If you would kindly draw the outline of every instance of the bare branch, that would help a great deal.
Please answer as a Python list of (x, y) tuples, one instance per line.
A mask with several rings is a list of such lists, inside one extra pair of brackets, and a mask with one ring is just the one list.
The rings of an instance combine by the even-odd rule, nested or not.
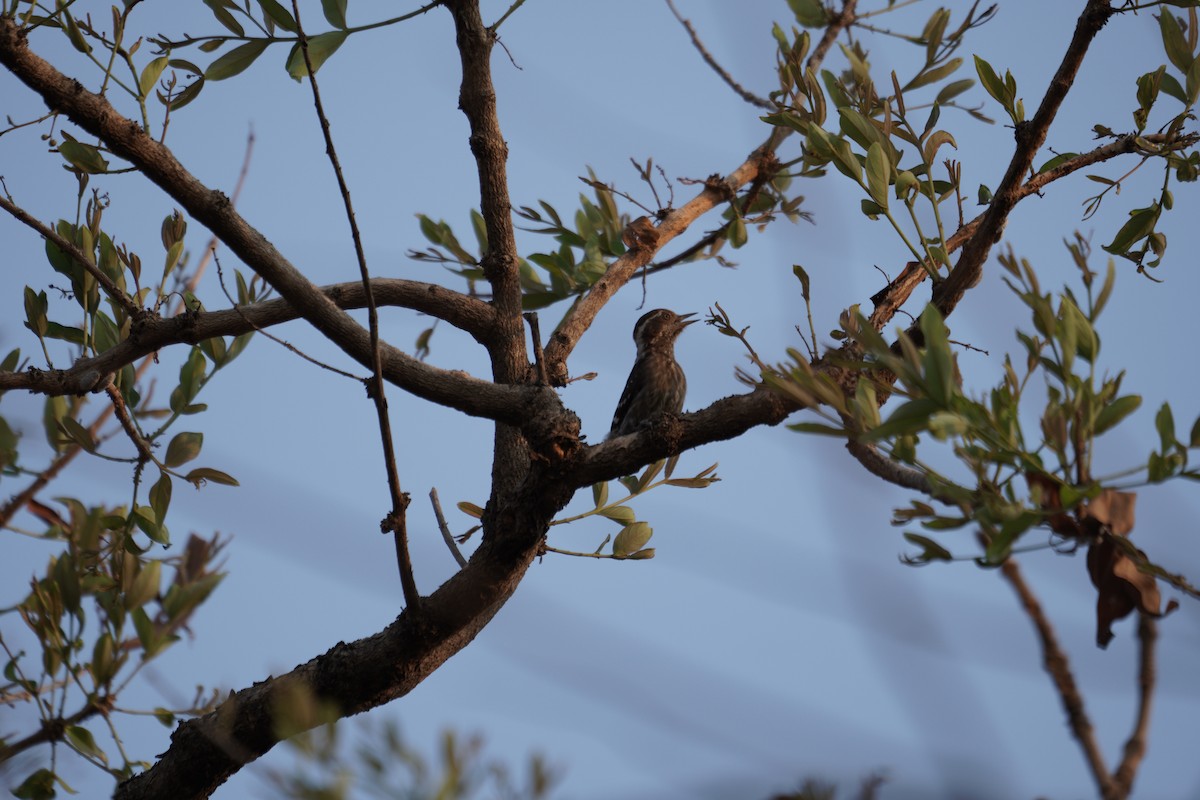
[(1084, 702), (1076, 684), (1067, 659), (1058, 642), (1053, 629), (1045, 615), (1039, 602), (1025, 581), (1015, 559), (1009, 558), (1002, 564), (1000, 572), (1016, 592), (1026, 613), (1033, 623), (1042, 646), (1044, 667), (1051, 677), (1066, 712), (1069, 726), (1082, 750), (1102, 797), (1112, 798), (1114, 785), (1105, 768), (1104, 758), (1084, 706)]
[(467, 561), (458, 547), (445, 519), (436, 488), (432, 487), (430, 491), (430, 498), (436, 518), (439, 529), (448, 548), (460, 568), (467, 566)]
[(1108, 0), (1089, 0), (1078, 20), (1074, 35), (1033, 119), (1016, 127), (1016, 148), (1008, 168), (976, 230), (966, 243), (957, 263), (946, 279), (934, 289), (932, 303), (947, 318), (967, 291), (979, 281), (984, 263), (992, 246), (999, 240), (1011, 211), (1022, 196), (1022, 184), (1029, 173), (1035, 156), (1044, 143), (1051, 125), (1076, 76), (1091, 43), (1114, 12)]
[(139, 466), (153, 460), (153, 454), (151, 446), (138, 429), (131, 416), (122, 396), (114, 383), (110, 380), (104, 389), (110, 400), (114, 412), (123, 429), (134, 445), (138, 455)]
[(703, 59), (730, 88), (740, 97), (747, 102), (758, 107), (771, 111), (776, 110), (776, 105), (765, 99), (758, 96), (741, 86), (716, 60), (708, 51), (690, 22), (680, 14), (672, 0), (666, 0), (668, 6), (675, 17), (688, 33), (694, 46)]
[(1133, 729), (1125, 745), (1121, 762), (1113, 775), (1113, 780), (1118, 797), (1127, 797), (1132, 791), (1134, 779), (1145, 753), (1149, 731), (1151, 711), (1156, 683), (1156, 657), (1157, 623), (1149, 614), (1139, 613), (1138, 633), (1139, 643), (1138, 706)]
[(857, 18), (856, 13), (857, 0), (844, 0), (843, 9), (836, 17), (832, 18), (826, 27), (821, 38), (813, 49), (806, 66), (815, 73), (819, 68), (829, 50), (840, 34), (854, 24)]
[(309, 40), (302, 24), (298, 0), (292, 0), (293, 15), (313, 97), (314, 107), (326, 145), (326, 152), (336, 178), (350, 228), (368, 311), (368, 326), (371, 352), (370, 367), (373, 375), (367, 392), (375, 407), (384, 459), (385, 470), (393, 508), (381, 524), (382, 531), (393, 532), (398, 565), (406, 606), (412, 607), (420, 602), (420, 593), (416, 586), (408, 543), (406, 511), (411, 499), (402, 490), (398, 474), (390, 418), (388, 411), (380, 350), (378, 315), (371, 285), (370, 275), (348, 185), (341, 167), (328, 118), (325, 113), (309, 50)]

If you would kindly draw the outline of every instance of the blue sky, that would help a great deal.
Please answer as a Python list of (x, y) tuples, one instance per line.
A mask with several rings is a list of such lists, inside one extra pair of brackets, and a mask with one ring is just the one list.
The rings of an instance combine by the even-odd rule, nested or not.
[[(547, 556), (480, 638), (404, 699), (371, 713), (397, 717), (411, 742), (432, 746), (443, 726), (486, 735), (489, 752), (516, 765), (537, 750), (567, 770), (561, 795), (581, 799), (763, 797), (813, 775), (850, 785), (878, 770), (891, 778), (884, 797), (1086, 797), (1095, 793), (1041, 664), (1031, 626), (1000, 577), (965, 564), (909, 569), (896, 559), (907, 548), (889, 514), (907, 495), (870, 477), (838, 445), (777, 428), (684, 454), (680, 474), (720, 462), (721, 482), (706, 490), (660, 490), (635, 502), (638, 517), (654, 524), (655, 560), (625, 563)], [(205, 392), (203, 463), (235, 474), (242, 487), (177, 491), (169, 523), (177, 543), (190, 531), (232, 534), (227, 580), (196, 620), (194, 641), (181, 643), (155, 664), (155, 686), (139, 688), (124, 704), (160, 705), (190, 694), (195, 683), (238, 689), (390, 623), (402, 602), (390, 543), (376, 532), (388, 504), (373, 413), (358, 384), (317, 369), (262, 338)], [(677, 180), (730, 171), (767, 135), (765, 125), (706, 68), (663, 3), (530, 1), (505, 23), (493, 63), (515, 204), (572, 208), (589, 165), (601, 179), (640, 193), (629, 158), (653, 157), (675, 181), (677, 203), (694, 191)], [(454, 283), (451, 276), (404, 253), (425, 246), (414, 214), (448, 220), (466, 241), (477, 186), (457, 98), (459, 70), (449, 15), (438, 9), (397, 27), (354, 36), (318, 74), (374, 274)], [(234, 80), (212, 84), (172, 121), (168, 143), (192, 172), (215, 188), (231, 191), (251, 129), (255, 154), (239, 211), (318, 284), (356, 279), (353, 251), (306, 87), (287, 78), (280, 46)], [(859, 189), (834, 174), (800, 187), (815, 224), (778, 224), (730, 256), (736, 270), (705, 262), (649, 278), (645, 306), (699, 312), (719, 301), (768, 359), (780, 359), (805, 317), (792, 263), (810, 272), (817, 331), (833, 330), (842, 309), (868, 300), (907, 259), (891, 232), (859, 215)], [(1167, 399), (1184, 431), (1198, 412), (1192, 300), (1199, 292), (1194, 185), (1181, 185), (1164, 226), (1171, 248), (1154, 284), (1123, 267), (1101, 329), (1103, 367), (1127, 370), (1126, 388), (1144, 395), (1144, 409), (1100, 449), (1109, 472), (1143, 461), (1153, 442), (1153, 411)], [(454, 572), (425, 497), (435, 485), (445, 504), (486, 499), (490, 427), (390, 390), (418, 584), (427, 593)], [(1021, 559), (1069, 653), (1110, 763), (1117, 759), (1134, 713), (1134, 631), (1127, 620), (1106, 652), (1094, 648), (1094, 596), (1082, 559), (1039, 552)], [(1162, 62), (1157, 23), (1146, 13), (1115, 18), (1100, 35), (1039, 159), (1092, 147), (1092, 124), (1128, 131), (1137, 76)], [(1173, 798), (1200, 794), (1192, 731), (1200, 706), (1194, 688), (1200, 638), (1193, 600), (1161, 625), (1160, 690), (1138, 797)], [(1020, 204), (1004, 239), (1038, 268), (1044, 289), (1078, 284), (1061, 239), (1080, 229), (1100, 251), (1131, 210), (1154, 198), (1162, 173), (1148, 166), (1086, 222), (1080, 205), (1099, 186), (1079, 177)], [(1082, 4), (1015, 1), (969, 39), (963, 55), (978, 54), (1013, 74), (1031, 114), (1057, 64)], [(634, 352), (628, 335), (644, 299), (632, 283), (605, 310), (570, 362), (573, 374), (599, 373), (562, 391), (592, 441), (602, 439)], [(786, 2), (678, 2), (714, 54), (743, 84), (764, 95), (774, 86), (771, 22), (789, 20)], [(985, 351), (958, 353), (967, 384), (982, 392), (996, 381), (1025, 314), (999, 281), (994, 261), (950, 321), (954, 337)], [(1200, 507), (1193, 484), (1142, 491), (1135, 541), (1159, 561), (1197, 580), (1200, 560), (1190, 538)], [(17, 201), (43, 220), (70, 216), (74, 182), (28, 130), (0, 138), (0, 171)], [(2, 219), (0, 350), (37, 348), (20, 325), (20, 286), (50, 281), (40, 244), (12, 220)], [(97, 180), (114, 199), (105, 226), (153, 264), (159, 257), (159, 222), (174, 206), (159, 190), (128, 174)], [(746, 362), (736, 341), (693, 325), (677, 347), (689, 380), (689, 410), (740, 390), (733, 370)], [(955, 134), (966, 186), (997, 185), (1011, 151), (1012, 131), (945, 110), (942, 124)], [(94, 459), (80, 462), (55, 493), (119, 502), (130, 475)], [(144, 4), (147, 32), (215, 33), (216, 24), (201, 3)], [(0, 578), (15, 594), (53, 546), (4, 533)], [(484, 376), (487, 360), (469, 338), (439, 325), (430, 361)], [(3, 414), (28, 432), (27, 464), (39, 464), (40, 403), (9, 393)], [(408, 349), (429, 320), (394, 308), (381, 312), (383, 336)], [(911, 68), (916, 50), (869, 37), (877, 77)], [(592, 522), (553, 530), (551, 545), (591, 550), (612, 527)], [(40, 113), (40, 102), (3, 74), (0, 107), (18, 120)], [(126, 745), (147, 759), (166, 748), (166, 729), (135, 720)], [(314, 356), (346, 367), (346, 358), (295, 323), (276, 332)], [(217, 792), (218, 799), (269, 795), (249, 768)], [(352, 25), (396, 13), (397, 3), (351, 2)], [(936, 6), (920, 3), (879, 24), (917, 30)], [(80, 765), (66, 774), (87, 796), (105, 791), (105, 778)], [(31, 45), (94, 76), (53, 36), (38, 35)], [(977, 87), (962, 98), (999, 120), (1004, 113)], [(226, 304), (211, 271), (199, 294), (211, 309)], [(1134, 165), (1124, 160), (1093, 171), (1117, 179)], [(177, 355), (164, 353), (161, 383), (173, 381)], [(187, 242), (195, 259), (206, 238), (194, 223)], [(548, 240), (525, 234), (524, 252), (548, 248)], [(319, 3), (301, 4), (311, 26), (320, 20)], [(472, 521), (451, 509), (450, 526), (462, 532)], [(507, 4), (485, 1), (485, 19), (495, 19)], [(19, 713), (6, 711), (3, 730), (22, 724)], [(545, 331), (561, 310), (541, 312)], [(952, 548), (971, 551), (966, 533)]]

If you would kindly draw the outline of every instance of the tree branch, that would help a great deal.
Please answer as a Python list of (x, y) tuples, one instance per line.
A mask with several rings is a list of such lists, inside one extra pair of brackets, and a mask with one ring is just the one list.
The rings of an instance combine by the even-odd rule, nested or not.
[(371, 351), (371, 381), (368, 394), (375, 408), (392, 508), (381, 524), (383, 531), (393, 533), (399, 573), (406, 606), (419, 604), (420, 594), (416, 585), (408, 543), (406, 516), (409, 498), (402, 490), (398, 474), (381, 361), (378, 316), (367, 263), (348, 185), (345, 179), (332, 136), (330, 123), (324, 109), (309, 50), (309, 40), (302, 24), (298, 0), (291, 1), (300, 46), (308, 76), (316, 113), (326, 145), (326, 152), (338, 184), (351, 234), (368, 311), (368, 326)]
[[(1138, 151), (1137, 136), (1128, 133), (1115, 141), (1079, 155), (1043, 172), (1033, 175), (1019, 187), (1015, 194), (1018, 201), (1030, 195), (1039, 193), (1048, 185), (1086, 167)], [(869, 318), (874, 328), (881, 330), (909, 298), (915, 289), (929, 274), (919, 262), (909, 262), (897, 277), (872, 297), (874, 308)], [(947, 253), (955, 252), (974, 236), (988, 213), (984, 212), (962, 226), (947, 239), (946, 246)], [(1181, 148), (1189, 147), (1200, 140), (1200, 134), (1192, 133), (1181, 136), (1161, 134), (1145, 134), (1141, 138), (1151, 143)]]
[[(478, 0), (448, 0), (445, 4), (453, 16), (462, 71), (459, 105), (470, 126), (469, 146), (476, 163), (480, 194), (480, 210), (487, 236), (486, 250), (479, 263), (492, 289), (492, 303), (497, 316), (493, 334), (486, 342), (494, 379), (499, 384), (531, 383), (530, 366), (526, 350), (519, 267), (507, 177), (507, 147), (500, 126), (489, 58), (497, 40), (496, 31), (483, 25)], [(495, 429), (489, 508), (507, 504), (529, 471), (529, 447), (517, 428), (500, 424)], [(485, 518), (483, 540), (494, 534), (504, 534), (505, 526)]]
[[(372, 350), (368, 333), (281, 255), (272, 244), (238, 214), (226, 196), (203, 185), (180, 164), (168, 148), (149, 137), (137, 123), (120, 115), (104, 98), (85, 89), (79, 82), (68, 78), (30, 50), (22, 32), (13, 19), (0, 16), (0, 61), (20, 80), (40, 95), (50, 108), (65, 114), (76, 124), (101, 139), (114, 154), (130, 162), (229, 246), (242, 260), (270, 283), (303, 317), (361, 365), (371, 366)], [(383, 346), (382, 356), (389, 379), (424, 398), (455, 408), (454, 396), (440, 372), (391, 346)], [(90, 387), (75, 386), (67, 391), (87, 391)]]
[[(670, 212), (658, 225), (639, 230), (633, 246), (611, 264), (605, 273), (568, 311), (547, 344), (545, 351), (547, 368), (553, 386), (565, 385), (569, 376), (566, 360), (605, 304), (639, 269), (648, 265), (663, 246), (684, 232), (701, 216), (716, 206), (733, 198), (741, 187), (756, 180), (776, 167), (775, 151), (790, 134), (788, 129), (775, 128), (764, 143), (753, 151), (745, 161), (725, 178), (714, 176), (707, 180), (702, 191), (681, 207)], [(807, 63), (809, 68), (816, 70), (834, 41), (854, 20), (857, 0), (845, 0), (842, 12), (831, 19)]]
[(716, 60), (708, 51), (689, 20), (682, 16), (672, 0), (666, 0), (667, 5), (677, 20), (687, 31), (694, 47), (709, 66), (740, 98), (752, 105), (771, 111), (776, 110), (776, 105), (765, 99), (758, 96), (741, 86)]
[(983, 265), (993, 244), (998, 242), (1011, 211), (1022, 196), (1022, 184), (1029, 173), (1035, 156), (1045, 141), (1050, 127), (1075, 78), (1092, 41), (1114, 12), (1108, 0), (1089, 0), (1078, 20), (1074, 35), (1033, 119), (1016, 127), (1016, 148), (1010, 164), (976, 230), (965, 244), (957, 263), (945, 280), (936, 285), (931, 302), (947, 318), (967, 291), (980, 280)]
[(1139, 641), (1138, 707), (1133, 730), (1124, 747), (1122, 760), (1112, 778), (1118, 797), (1127, 797), (1132, 791), (1135, 775), (1145, 753), (1149, 731), (1151, 711), (1156, 681), (1156, 657), (1157, 623), (1149, 614), (1139, 613), (1138, 635)]
[(103, 290), (135, 320), (145, 315), (147, 311), (140, 307), (127, 293), (123, 291), (73, 243), (63, 238), (54, 230), (40, 222), (21, 208), (0, 195), (0, 207), (16, 219), (32, 229), (65, 253), (79, 266), (91, 275)]
[(1113, 796), (1113, 781), (1108, 775), (1103, 756), (1067, 659), (1058, 642), (1055, 634), (1038, 601), (1024, 580), (1015, 559), (1009, 558), (1001, 566), (1001, 573), (1014, 589), (1026, 613), (1033, 623), (1042, 646), (1044, 667), (1051, 677), (1066, 712), (1069, 725), (1083, 752), (1102, 797), (1107, 800)]

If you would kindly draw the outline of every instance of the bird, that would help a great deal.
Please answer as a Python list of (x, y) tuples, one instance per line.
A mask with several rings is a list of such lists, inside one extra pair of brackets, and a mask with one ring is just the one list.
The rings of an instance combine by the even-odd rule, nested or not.
[(674, 354), (675, 342), (684, 329), (695, 322), (694, 313), (677, 314), (667, 309), (655, 309), (644, 314), (633, 327), (633, 338), (637, 348), (636, 358), (617, 406), (607, 440), (632, 433), (664, 413), (678, 414), (682, 409), (686, 391), (686, 377)]

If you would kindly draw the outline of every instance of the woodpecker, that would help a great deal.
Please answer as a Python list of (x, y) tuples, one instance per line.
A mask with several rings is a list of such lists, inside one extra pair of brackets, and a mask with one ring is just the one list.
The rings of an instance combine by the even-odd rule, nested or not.
[(634, 326), (633, 338), (637, 348), (637, 355), (614, 415), (610, 432), (606, 439), (633, 433), (656, 417), (665, 413), (678, 414), (682, 409), (686, 391), (686, 378), (674, 355), (675, 341), (685, 328), (696, 321), (691, 313), (678, 315), (668, 309), (655, 309), (643, 315)]

